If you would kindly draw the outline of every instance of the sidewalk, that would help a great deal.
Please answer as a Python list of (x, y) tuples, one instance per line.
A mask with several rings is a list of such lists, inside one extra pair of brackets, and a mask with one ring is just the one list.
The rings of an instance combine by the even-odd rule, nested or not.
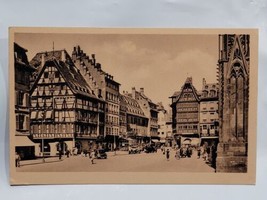
[(115, 151), (108, 151), (110, 152), (106, 152), (108, 157), (115, 156), (128, 155), (129, 154), (128, 151), (116, 151), (116, 153), (113, 152)]
[(26, 166), (29, 165), (35, 165), (47, 163), (61, 162), (65, 159), (67, 159), (67, 157), (66, 156), (62, 156), (62, 159), (60, 160), (59, 161), (59, 157), (47, 157), (45, 158), (45, 162), (43, 162), (43, 158), (39, 158), (32, 160), (24, 160), (20, 161), (20, 167)]

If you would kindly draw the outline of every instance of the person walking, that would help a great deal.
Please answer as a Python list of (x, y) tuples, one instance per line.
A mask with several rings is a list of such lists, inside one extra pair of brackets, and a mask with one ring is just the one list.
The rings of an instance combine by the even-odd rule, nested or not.
[(69, 148), (66, 152), (67, 158), (69, 158), (70, 152)]
[(201, 149), (202, 148), (198, 147), (197, 152), (198, 159), (200, 159), (201, 153)]
[(59, 153), (59, 160), (63, 159), (62, 158), (62, 150), (60, 148)]
[(181, 157), (181, 152), (180, 148), (178, 148), (175, 155), (176, 159), (178, 159), (178, 161)]
[(166, 151), (166, 156), (168, 162), (170, 157), (170, 152), (169, 147)]
[(90, 156), (89, 157), (91, 161), (91, 164), (95, 164), (94, 161), (94, 160), (96, 156), (95, 154), (97, 153), (93, 150), (90, 152)]
[(16, 152), (15, 156), (15, 160), (16, 164), (15, 162), (16, 166), (16, 167), (20, 167), (20, 162), (21, 158), (19, 154)]

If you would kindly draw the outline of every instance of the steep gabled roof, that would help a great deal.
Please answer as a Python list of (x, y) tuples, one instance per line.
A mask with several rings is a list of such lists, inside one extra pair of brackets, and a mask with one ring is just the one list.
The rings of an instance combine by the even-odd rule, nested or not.
[(193, 85), (192, 82), (192, 77), (187, 77), (187, 78), (183, 86), (182, 86), (180, 91), (176, 91), (170, 98), (175, 98), (176, 103), (178, 101), (179, 101), (182, 96), (182, 95), (184, 92), (184, 90), (188, 87), (190, 87), (192, 90), (192, 92), (197, 101), (201, 100), (200, 99), (200, 95), (199, 93)]
[[(74, 94), (78, 94), (93, 98), (97, 98), (79, 71), (71, 60), (69, 56), (65, 50), (62, 50), (60, 51), (40, 53), (38, 53), (31, 62), (36, 68), (37, 66), (37, 70), (35, 74), (36, 79), (35, 80), (31, 90), (33, 89), (38, 82), (40, 78), (46, 67), (47, 66), (52, 66), (56, 67)], [(42, 67), (40, 59), (42, 59), (42, 54), (45, 54), (45, 63)], [(66, 61), (64, 62), (63, 62), (61, 57), (62, 51), (64, 51), (66, 57)]]

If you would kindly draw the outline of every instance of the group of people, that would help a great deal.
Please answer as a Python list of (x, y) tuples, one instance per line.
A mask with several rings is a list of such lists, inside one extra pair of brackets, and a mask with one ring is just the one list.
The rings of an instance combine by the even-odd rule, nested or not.
[[(175, 152), (175, 158), (178, 159), (187, 157), (190, 158), (192, 156), (193, 152), (193, 147), (189, 145), (182, 145), (179, 149), (179, 146), (178, 146), (174, 148)], [(197, 148), (196, 147), (197, 152), (197, 156), (198, 160), (202, 155), (202, 158), (205, 160), (203, 161), (208, 161), (210, 152), (211, 151), (210, 148), (205, 148), (205, 146), (201, 146)], [(161, 150), (164, 156), (165, 154), (167, 161), (170, 159), (170, 147), (161, 146)]]
[(95, 164), (94, 160), (96, 159), (97, 155), (97, 151), (93, 149), (92, 149), (88, 151), (87, 150), (83, 150), (81, 153), (81, 156), (84, 157), (88, 157), (90, 159), (91, 163), (91, 164)]
[(191, 157), (193, 152), (193, 148), (190, 146), (184, 146), (186, 145), (182, 146), (180, 149), (179, 146), (176, 150), (176, 152), (175, 157), (178, 159), (188, 157), (190, 158)]

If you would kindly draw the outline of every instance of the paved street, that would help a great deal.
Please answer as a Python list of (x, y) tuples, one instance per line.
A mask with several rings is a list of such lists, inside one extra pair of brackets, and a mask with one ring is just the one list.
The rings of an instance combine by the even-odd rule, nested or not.
[(141, 154), (130, 154), (130, 155), (126, 152), (119, 151), (115, 156), (113, 152), (108, 152), (108, 158), (100, 160), (101, 159), (95, 159), (95, 164), (91, 164), (89, 157), (75, 156), (71, 156), (70, 158), (64, 157), (60, 162), (57, 157), (51, 158), (46, 158), (46, 162), (42, 164), (42, 159), (33, 160), (29, 161), (21, 161), (21, 167), (17, 168), (17, 171), (22, 172), (214, 172), (214, 169), (209, 166), (201, 159), (197, 159), (195, 151), (191, 158), (182, 158), (178, 160), (173, 156), (175, 155), (174, 151), (171, 151), (169, 162), (167, 161), (165, 155), (162, 154), (162, 152), (154, 153), (147, 154), (142, 152)]

